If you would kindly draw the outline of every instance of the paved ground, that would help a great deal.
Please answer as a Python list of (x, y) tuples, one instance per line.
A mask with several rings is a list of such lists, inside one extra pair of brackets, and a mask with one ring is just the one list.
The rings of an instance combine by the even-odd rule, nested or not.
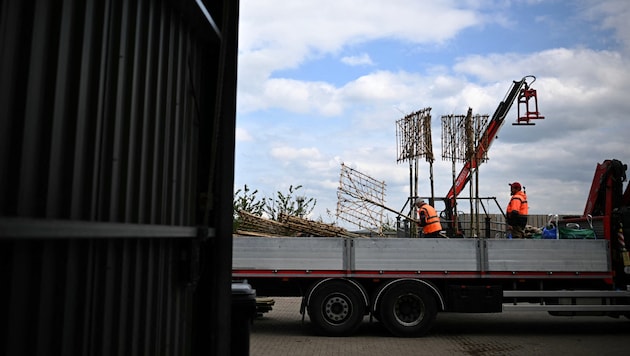
[(564, 355), (569, 356), (592, 355), (630, 355), (630, 321), (626, 318), (615, 319), (608, 317), (553, 317), (544, 312), (514, 312), (495, 314), (438, 314), (436, 323), (430, 334), (421, 338), (398, 338), (390, 336), (382, 326), (376, 322), (370, 323), (366, 320), (355, 336), (342, 338), (316, 336), (307, 315), (303, 325), (299, 312), (300, 298), (274, 298), (276, 303), (272, 311), (255, 320), (250, 335), (250, 356), (313, 355), (385, 355), (394, 356), (417, 355), (447, 355), (451, 356), (466, 355)]

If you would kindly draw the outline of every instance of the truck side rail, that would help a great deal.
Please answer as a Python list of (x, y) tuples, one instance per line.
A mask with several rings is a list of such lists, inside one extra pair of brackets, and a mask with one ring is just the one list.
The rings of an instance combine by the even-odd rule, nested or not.
[(244, 278), (249, 271), (257, 274), (266, 271), (273, 274), (291, 270), (294, 275), (314, 276), (313, 271), (328, 271), (330, 275), (374, 277), (381, 275), (396, 274), (401, 275), (431, 273), (435, 276), (476, 278), (483, 276), (521, 277), (529, 273), (538, 277), (554, 278), (556, 273), (576, 277), (590, 273), (596, 278), (609, 278), (612, 270), (609, 255), (609, 240), (551, 240), (453, 239), (369, 238), (365, 239), (302, 237), (294, 238), (237, 237), (233, 240), (233, 270)]

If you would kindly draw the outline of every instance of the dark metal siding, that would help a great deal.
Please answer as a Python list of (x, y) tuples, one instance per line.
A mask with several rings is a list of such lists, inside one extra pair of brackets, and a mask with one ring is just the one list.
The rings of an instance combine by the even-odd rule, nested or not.
[[(229, 353), (232, 189), (233, 181), (238, 1), (118, 0), (3, 0), (0, 4), (0, 355), (176, 355)], [(199, 3), (206, 7), (209, 18), (201, 9)]]
[[(33, 25), (30, 31), (4, 31), (2, 51), (14, 55), (2, 60), (3, 75), (0, 108), (3, 119), (0, 188), (2, 214), (7, 215), (183, 225), (195, 223), (191, 190), (194, 185), (199, 116), (197, 98), (204, 96), (203, 85), (199, 83), (204, 66), (217, 61), (207, 53), (179, 13), (165, 2), (144, 0), (136, 1), (11, 1), (6, 5), (15, 7), (16, 18), (4, 19)], [(11, 16), (10, 12), (3, 11), (3, 16)]]
[(5, 297), (11, 307), (3, 318), (8, 332), (2, 334), (3, 354), (10, 355), (183, 355), (190, 354), (190, 320), (192, 295), (175, 273), (178, 269), (180, 243), (173, 239), (99, 239), (44, 241), (29, 240), (3, 244), (3, 266), (11, 277), (6, 282)]

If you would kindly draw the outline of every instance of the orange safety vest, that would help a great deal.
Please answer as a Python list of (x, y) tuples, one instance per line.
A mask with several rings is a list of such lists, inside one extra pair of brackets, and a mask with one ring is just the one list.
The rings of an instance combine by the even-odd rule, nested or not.
[(508, 216), (514, 210), (518, 211), (519, 215), (525, 216), (528, 215), (528, 205), (527, 198), (526, 194), (522, 191), (518, 191), (512, 196), (507, 208), (506, 214), (507, 212)]
[(426, 224), (423, 228), (423, 234), (430, 234), (442, 230), (441, 223), (440, 225), (440, 220), (436, 211), (433, 207), (428, 204), (423, 204), (418, 210), (418, 216), (420, 216), (423, 210), (426, 217)]

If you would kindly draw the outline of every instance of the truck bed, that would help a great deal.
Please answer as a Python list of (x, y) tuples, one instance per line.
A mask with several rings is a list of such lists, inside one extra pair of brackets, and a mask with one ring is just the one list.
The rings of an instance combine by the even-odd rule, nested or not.
[(611, 273), (608, 240), (536, 240), (464, 239), (352, 238), (289, 237), (283, 238), (259, 237), (234, 237), (233, 242), (233, 271), (237, 274), (246, 275), (247, 271), (276, 273), (287, 271), (309, 273), (330, 271), (350, 276), (358, 273), (375, 274), (398, 272), (454, 274), (494, 273), (520, 275), (524, 273), (577, 273)]

